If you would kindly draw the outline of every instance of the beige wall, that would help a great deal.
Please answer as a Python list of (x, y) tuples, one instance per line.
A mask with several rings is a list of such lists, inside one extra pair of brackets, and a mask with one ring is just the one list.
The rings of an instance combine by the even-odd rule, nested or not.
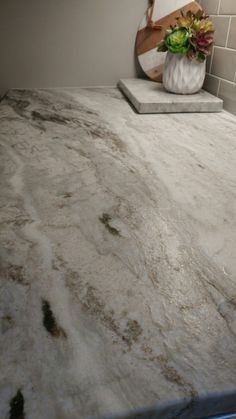
[(208, 72), (205, 83), (205, 88), (211, 92), (224, 100), (225, 108), (236, 115), (236, 0), (201, 0), (202, 5), (211, 16), (216, 27), (215, 44), (214, 50), (212, 56), (207, 65), (207, 72)]
[(0, 87), (50, 87), (63, 86), (114, 85), (122, 77), (131, 77), (136, 75), (137, 69), (134, 56), (134, 45), (137, 28), (147, 6), (147, 0), (0, 0)]

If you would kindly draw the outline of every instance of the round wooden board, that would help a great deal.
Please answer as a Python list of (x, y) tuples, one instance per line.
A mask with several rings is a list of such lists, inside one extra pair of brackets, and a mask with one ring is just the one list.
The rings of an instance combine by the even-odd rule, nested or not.
[[(139, 27), (136, 40), (136, 53), (141, 67), (145, 74), (153, 81), (161, 82), (162, 80), (163, 67), (165, 60), (166, 53), (161, 52), (157, 52), (157, 45), (163, 38), (167, 29), (172, 25), (176, 25), (176, 18), (180, 16), (181, 11), (186, 12), (189, 10), (196, 12), (202, 7), (195, 1), (190, 2), (187, 0), (154, 0), (152, 6), (147, 11)], [(148, 26), (148, 18), (152, 13), (152, 21), (155, 22), (155, 26), (162, 27), (158, 29)]]

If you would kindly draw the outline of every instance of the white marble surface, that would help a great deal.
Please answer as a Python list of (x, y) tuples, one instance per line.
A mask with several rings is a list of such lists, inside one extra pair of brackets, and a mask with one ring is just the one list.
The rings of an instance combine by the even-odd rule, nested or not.
[(118, 84), (119, 88), (129, 100), (138, 112), (142, 114), (159, 113), (174, 113), (213, 112), (220, 112), (223, 108), (223, 100), (203, 90), (195, 94), (188, 94), (186, 95), (169, 93), (165, 89), (162, 83), (158, 83), (143, 79), (132, 78), (130, 79), (121, 79)]
[(0, 197), (1, 225), (0, 235), (1, 245), (0, 319), (1, 323), (0, 368), (0, 419), (16, 418), (16, 406), (24, 419), (78, 419), (150, 405), (154, 403), (217, 392), (235, 390), (236, 380), (236, 118), (225, 112), (218, 114), (136, 115), (117, 89), (79, 89), (64, 91), (10, 91), (0, 106), (1, 193)]

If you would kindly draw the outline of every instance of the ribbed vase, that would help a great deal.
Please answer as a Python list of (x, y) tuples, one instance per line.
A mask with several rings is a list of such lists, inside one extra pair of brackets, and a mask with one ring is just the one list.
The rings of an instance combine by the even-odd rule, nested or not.
[(198, 92), (202, 87), (204, 82), (206, 71), (206, 62), (201, 63), (196, 60), (189, 60), (185, 55), (181, 54), (175, 54), (168, 52), (166, 58), (163, 75), (163, 84), (166, 90), (172, 93), (181, 94), (193, 94)]

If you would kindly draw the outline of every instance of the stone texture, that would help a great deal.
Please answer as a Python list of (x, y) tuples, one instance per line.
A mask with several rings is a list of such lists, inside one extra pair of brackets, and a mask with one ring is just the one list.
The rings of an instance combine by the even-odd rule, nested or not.
[[(6, 419), (17, 402), (19, 416), (32, 419), (77, 419), (113, 413), (174, 401), (194, 403), (195, 398), (218, 392), (236, 392), (236, 320), (235, 316), (236, 234), (236, 118), (229, 113), (199, 114), (137, 115), (116, 89), (77, 89), (65, 91), (52, 90), (10, 91), (0, 105), (0, 165), (1, 169), (0, 220), (1, 265), (0, 286), (0, 371), (0, 417)], [(190, 412), (188, 419), (197, 418)], [(178, 417), (184, 417), (185, 408)]]
[(223, 103), (222, 100), (215, 97), (207, 92), (203, 91), (193, 95), (182, 95), (172, 94), (166, 91), (162, 85), (162, 84), (140, 79), (121, 79), (118, 86), (130, 101), (138, 112), (142, 114), (149, 113), (169, 113), (192, 112), (218, 112), (222, 110)]

